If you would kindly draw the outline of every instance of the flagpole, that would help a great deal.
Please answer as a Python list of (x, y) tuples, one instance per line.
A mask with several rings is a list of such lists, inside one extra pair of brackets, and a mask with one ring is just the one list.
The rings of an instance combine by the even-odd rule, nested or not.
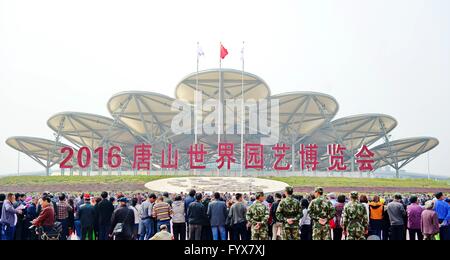
[[(218, 108), (217, 115), (218, 113), (217, 126), (218, 131), (217, 133), (218, 137), (217, 144), (217, 149), (219, 149), (220, 142), (221, 136), (221, 105), (222, 93), (221, 89), (222, 77), (222, 58), (221, 54), (222, 48), (222, 44), (220, 41), (220, 48), (219, 54), (220, 52), (219, 59), (219, 78), (218, 93), (219, 91), (218, 105), (217, 110)], [(220, 170), (221, 169), (217, 168), (217, 173), (220, 174)]]
[[(194, 96), (194, 121), (195, 119), (194, 128), (194, 148), (197, 144), (198, 140), (198, 130), (197, 132), (198, 124), (198, 86), (199, 82), (198, 78), (199, 70), (199, 63), (200, 49), (199, 42), (197, 42), (197, 54), (196, 73), (196, 84)], [(194, 169), (194, 175), (196, 175), (197, 171), (197, 169)]]
[[(218, 90), (219, 94), (218, 107), (218, 123), (217, 121), (218, 127), (218, 148), (220, 143), (221, 138), (221, 134), (222, 114), (221, 112), (222, 108), (222, 101), (221, 103), (222, 95), (222, 59), (219, 55), (219, 83)], [(220, 48), (222, 47), (222, 43), (220, 41)]]
[(241, 82), (241, 174), (240, 174), (242, 178), (243, 174), (243, 165), (244, 143), (243, 143), (245, 127), (244, 126), (245, 122), (244, 117), (245, 117), (244, 100), (244, 46), (245, 42), (243, 40), (241, 53), (242, 57), (241, 56), (242, 63)]
[(194, 128), (195, 126), (194, 135), (194, 145), (197, 144), (198, 140), (198, 134), (197, 130), (198, 126), (198, 121), (197, 123), (198, 118), (196, 117), (198, 117), (197, 112), (198, 114), (197, 108), (198, 110), (197, 104), (198, 100), (198, 86), (199, 82), (198, 78), (199, 70), (199, 42), (197, 42), (197, 55), (196, 74), (196, 81), (194, 107), (194, 121), (195, 119)]

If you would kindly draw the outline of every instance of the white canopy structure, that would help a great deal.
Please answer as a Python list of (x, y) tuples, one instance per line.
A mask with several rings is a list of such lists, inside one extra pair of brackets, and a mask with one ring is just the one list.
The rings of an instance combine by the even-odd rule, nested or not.
[[(51, 167), (59, 163), (64, 155), (60, 151), (62, 147), (67, 147), (68, 145), (58, 142), (41, 138), (20, 136), (11, 137), (6, 140), (6, 143), (11, 147), (25, 154), (31, 158), (46, 169), (47, 176)], [(74, 165), (72, 161), (67, 165)]]
[[(377, 141), (387, 136), (397, 125), (397, 121), (391, 116), (380, 114), (362, 114), (338, 119), (333, 121), (316, 131), (305, 140), (306, 143), (315, 144), (319, 145), (319, 152), (321, 159), (321, 163), (318, 169), (325, 170), (328, 166), (328, 161), (327, 146), (330, 144), (339, 144), (346, 147), (345, 161), (352, 159), (353, 155), (364, 145), (369, 146), (373, 144)], [(352, 164), (350, 168), (354, 170), (354, 166)]]
[[(327, 170), (327, 144), (340, 144), (346, 147), (345, 162), (353, 164), (353, 155), (364, 145), (371, 147), (379, 140), (384, 139), (384, 144), (370, 148), (376, 155), (375, 169), (388, 165), (397, 171), (422, 154), (436, 147), (439, 143), (437, 139), (426, 137), (389, 141), (389, 133), (399, 124), (393, 117), (381, 114), (365, 114), (346, 117), (332, 121), (339, 109), (339, 104), (332, 96), (321, 93), (302, 91), (272, 95), (268, 84), (261, 78), (251, 73), (230, 69), (211, 69), (187, 75), (175, 86), (175, 98), (152, 92), (140, 91), (129, 91), (118, 93), (109, 99), (107, 106), (112, 118), (91, 114), (75, 112), (65, 112), (56, 114), (49, 119), (47, 124), (55, 133), (55, 141), (29, 137), (13, 137), (7, 140), (7, 144), (29, 156), (48, 170), (62, 159), (59, 149), (65, 145), (60, 142), (60, 138), (64, 138), (79, 148), (85, 146), (93, 150), (99, 147), (121, 146), (125, 163), (124, 168), (130, 170), (136, 144), (149, 143), (155, 151), (152, 156), (152, 164), (155, 169), (160, 169), (160, 150), (171, 144), (184, 153), (179, 162), (179, 169), (188, 169), (189, 163), (186, 152), (196, 139), (198, 144), (204, 144), (207, 152), (205, 163), (212, 163), (216, 160), (218, 141), (233, 143), (235, 147), (236, 164), (240, 164), (241, 147), (243, 143), (259, 143), (267, 134), (249, 123), (250, 106), (240, 114), (236, 111), (235, 129), (245, 129), (244, 136), (237, 132), (229, 133), (221, 129), (220, 135), (199, 133), (193, 130), (188, 133), (173, 133), (172, 126), (173, 118), (183, 110), (173, 105), (174, 101), (181, 100), (192, 110), (191, 115), (193, 119), (196, 106), (195, 90), (202, 91), (202, 102), (211, 99), (223, 101), (222, 121), (225, 114), (231, 111), (235, 113), (235, 107), (231, 107), (224, 101), (228, 100), (265, 101), (269, 105), (265, 108), (258, 107), (258, 113), (265, 112), (268, 118), (279, 125), (279, 143), (284, 143), (291, 147), (291, 152), (287, 154), (285, 160), (291, 160), (291, 170), (294, 171), (299, 159), (298, 151), (301, 144), (317, 144), (319, 148), (319, 170)], [(271, 147), (267, 146), (264, 154), (266, 170), (270, 171), (274, 159)], [(278, 121), (271, 117), (272, 102), (278, 103)], [(216, 111), (203, 109), (200, 113), (204, 119)]]
[[(270, 95), (270, 89), (264, 80), (255, 75), (245, 72), (242, 79), (242, 71), (230, 69), (213, 69), (199, 72), (198, 76), (194, 73), (187, 76), (176, 86), (175, 95), (177, 99), (184, 100), (193, 103), (195, 99), (194, 94), (196, 89), (203, 92), (203, 100), (210, 99), (219, 99), (219, 89), (223, 92), (222, 99), (240, 99), (242, 94), (241, 90), (243, 82), (244, 94), (244, 100), (251, 99), (258, 100), (268, 98)], [(220, 88), (219, 87), (219, 82), (221, 83)], [(197, 83), (197, 76), (198, 78), (198, 86)]]
[(74, 144), (78, 147), (86, 146), (93, 150), (94, 150), (98, 147), (105, 147), (105, 154), (110, 146), (118, 146), (122, 148), (122, 153), (125, 159), (124, 162), (129, 165), (133, 154), (135, 144), (139, 140), (133, 135), (132, 135), (128, 128), (121, 124), (116, 122), (112, 119), (103, 116), (78, 112), (63, 112), (52, 116), (47, 122), (48, 126), (56, 133), (57, 138), (63, 137)]
[(379, 168), (388, 165), (395, 169), (398, 177), (399, 171), (402, 168), (420, 155), (425, 153), (436, 147), (440, 143), (436, 138), (428, 137), (417, 137), (415, 138), (411, 138), (398, 140), (390, 142), (390, 141), (380, 145), (373, 148), (372, 151), (375, 155), (375, 163), (374, 167)]

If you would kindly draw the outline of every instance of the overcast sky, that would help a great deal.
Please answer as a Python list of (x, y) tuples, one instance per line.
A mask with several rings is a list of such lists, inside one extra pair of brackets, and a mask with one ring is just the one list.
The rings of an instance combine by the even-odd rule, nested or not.
[[(24, 1), (0, 0), (0, 174), (13, 173), (17, 170), (17, 152), (5, 144), (7, 137), (19, 135), (54, 138), (46, 123), (47, 119), (55, 113), (63, 111), (76, 111), (94, 113), (109, 116), (106, 106), (108, 99), (117, 92), (129, 90), (153, 91), (173, 96), (175, 87), (181, 78), (196, 70), (196, 42), (200, 41), (205, 53), (200, 69), (218, 67), (218, 45), (221, 40), (230, 53), (223, 63), (224, 67), (240, 69), (240, 50), (242, 41), (246, 41), (246, 70), (265, 79), (274, 94), (292, 91), (316, 91), (333, 95), (341, 105), (337, 118), (362, 113), (386, 113), (396, 118), (399, 124), (392, 134), (393, 139), (420, 136), (432, 136), (440, 139), (440, 145), (430, 153), (432, 174), (450, 175), (450, 120), (449, 111), (450, 87), (450, 0), (351, 0), (267, 1), (259, 0), (195, 1), (191, 0), (139, 1), (82, 1)], [(427, 173), (427, 156), (423, 155), (404, 169)], [(37, 163), (21, 155), (21, 171), (43, 170)]]

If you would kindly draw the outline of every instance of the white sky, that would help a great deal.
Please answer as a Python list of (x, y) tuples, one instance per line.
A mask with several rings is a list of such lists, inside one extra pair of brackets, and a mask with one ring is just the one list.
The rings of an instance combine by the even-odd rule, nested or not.
[[(273, 94), (292, 91), (319, 91), (335, 96), (340, 105), (339, 117), (363, 113), (385, 113), (395, 117), (400, 124), (392, 133), (394, 139), (418, 136), (432, 136), (440, 139), (440, 145), (430, 153), (432, 174), (450, 175), (449, 153), (450, 149), (450, 118), (449, 114), (450, 83), (450, 0), (330, 0), (290, 1), (236, 0), (218, 1), (214, 0), (117, 1), (108, 0), (48, 1), (20, 1), (0, 0), (0, 174), (17, 172), (17, 152), (4, 143), (8, 137), (18, 135), (52, 138), (52, 133), (45, 123), (51, 115), (63, 111), (89, 112), (109, 116), (105, 103), (114, 93), (127, 90), (141, 90), (159, 92), (173, 97), (175, 86), (181, 78), (196, 70), (196, 42), (200, 41), (206, 55), (202, 60), (201, 69), (218, 67), (218, 44), (221, 40), (231, 53), (224, 62), (224, 67), (240, 69), (240, 49), (242, 41), (246, 41), (246, 69), (264, 79), (270, 86)], [(418, 172), (427, 172), (427, 156), (423, 155), (404, 169)], [(21, 155), (21, 171), (43, 170), (37, 163)]]

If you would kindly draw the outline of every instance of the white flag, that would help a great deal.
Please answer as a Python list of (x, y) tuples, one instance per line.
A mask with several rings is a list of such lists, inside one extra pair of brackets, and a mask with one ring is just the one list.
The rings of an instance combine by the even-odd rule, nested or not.
[(198, 45), (197, 50), (197, 55), (198, 57), (203, 56), (204, 56), (204, 54), (203, 50), (200, 45)]

